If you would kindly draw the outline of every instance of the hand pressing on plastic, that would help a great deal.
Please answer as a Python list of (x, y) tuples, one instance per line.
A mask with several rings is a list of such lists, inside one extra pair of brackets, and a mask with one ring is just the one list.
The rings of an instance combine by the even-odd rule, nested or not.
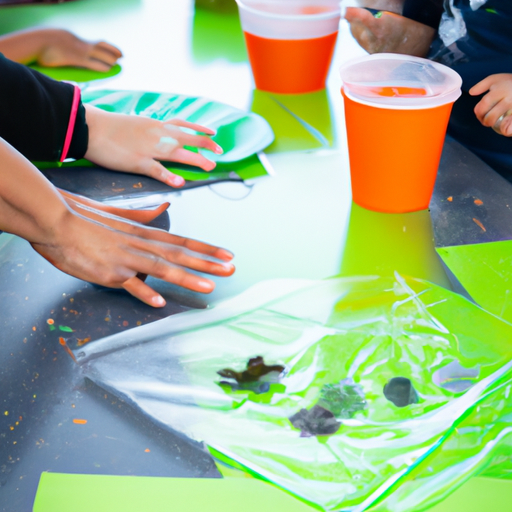
[[(213, 130), (187, 121), (176, 119), (165, 122), (149, 118), (106, 112), (90, 105), (85, 105), (87, 122), (89, 129), (89, 141), (85, 158), (106, 168), (149, 176), (173, 187), (182, 187), (185, 182), (183, 178), (172, 173), (163, 166), (159, 161), (172, 161), (199, 167), (206, 171), (212, 170), (217, 165), (199, 153), (185, 149), (185, 146), (207, 149), (216, 154), (222, 154), (222, 149), (209, 136), (216, 134)], [(192, 134), (185, 132), (181, 128), (192, 130), (201, 134)]]
[(476, 96), (486, 93), (476, 106), (474, 111), (478, 119), (484, 126), (491, 127), (498, 133), (508, 137), (512, 136), (512, 95), (512, 74), (505, 74), (499, 74), (491, 75), (478, 83), (469, 90), (469, 94)]
[(345, 17), (350, 26), (351, 33), (363, 49), (371, 54), (378, 53), (398, 53), (422, 57), (426, 56), (436, 32), (433, 28), (392, 12), (382, 11), (376, 16), (364, 8), (347, 7)]
[(57, 29), (32, 29), (11, 33), (0, 37), (0, 52), (9, 59), (22, 64), (36, 63), (42, 66), (49, 67), (74, 66), (86, 68), (97, 71), (109, 71), (122, 55), (121, 51), (114, 46), (103, 41), (95, 42), (89, 42), (79, 38), (67, 30)]
[[(154, 307), (165, 306), (164, 298), (140, 279), (140, 274), (149, 275), (197, 292), (210, 293), (214, 288), (214, 282), (195, 273), (199, 272), (219, 276), (229, 276), (236, 270), (230, 262), (234, 256), (228, 251), (205, 243), (173, 235), (165, 231), (147, 227), (100, 210), (60, 194), (32, 164), (6, 142), (0, 138), (0, 230), (15, 234), (29, 241), (34, 249), (57, 268), (68, 274), (90, 282), (113, 288), (123, 288), (142, 301)], [(71, 208), (68, 201), (73, 203)]]

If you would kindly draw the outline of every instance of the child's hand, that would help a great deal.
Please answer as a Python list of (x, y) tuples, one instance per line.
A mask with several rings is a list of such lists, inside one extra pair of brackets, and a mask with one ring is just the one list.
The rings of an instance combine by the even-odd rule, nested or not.
[(60, 29), (32, 29), (24, 31), (11, 33), (0, 37), (0, 52), (9, 59), (22, 64), (36, 63), (42, 66), (50, 67), (71, 66), (81, 67), (99, 71), (108, 71), (122, 56), (121, 51), (114, 46), (103, 41), (97, 42), (89, 42), (81, 39), (68, 31)]
[(469, 90), (469, 94), (476, 96), (487, 92), (476, 106), (474, 111), (479, 121), (485, 126), (492, 127), (499, 133), (506, 136), (512, 136), (512, 104), (512, 74), (496, 74), (488, 77), (478, 83)]
[[(177, 236), (162, 230), (146, 227), (91, 208), (78, 205), (74, 213), (66, 214), (53, 226), (52, 237), (42, 242), (30, 242), (33, 248), (59, 270), (83, 280), (113, 288), (123, 288), (135, 297), (153, 307), (164, 307), (165, 301), (161, 295), (145, 283), (141, 275), (149, 275), (187, 289), (202, 293), (210, 293), (216, 287), (213, 281), (195, 273), (199, 272), (224, 277), (232, 275), (236, 268), (230, 263), (233, 256), (226, 250), (194, 240)], [(77, 214), (81, 207), (83, 212)]]
[(363, 49), (371, 54), (388, 52), (393, 53), (400, 53), (422, 57), (426, 56), (436, 31), (431, 27), (388, 11), (383, 11), (377, 17), (365, 8), (347, 7), (344, 17), (350, 25), (351, 33)]
[[(216, 164), (198, 153), (185, 149), (184, 145), (207, 149), (217, 154), (222, 154), (222, 149), (208, 136), (216, 134), (212, 129), (177, 119), (164, 122), (144, 117), (110, 113), (85, 104), (87, 122), (89, 129), (89, 142), (85, 158), (104, 167), (115, 170), (146, 175), (173, 187), (182, 187), (185, 182), (183, 178), (168, 171), (159, 161), (172, 161), (199, 167), (206, 171), (212, 170)], [(206, 135), (189, 134), (179, 128), (187, 128)]]
[(116, 47), (104, 41), (94, 42), (90, 42), (79, 38), (70, 32), (62, 30), (55, 30), (42, 50), (37, 59), (37, 63), (42, 66), (50, 67), (73, 66), (86, 68), (97, 71), (107, 71), (111, 69), (122, 56), (122, 52)]

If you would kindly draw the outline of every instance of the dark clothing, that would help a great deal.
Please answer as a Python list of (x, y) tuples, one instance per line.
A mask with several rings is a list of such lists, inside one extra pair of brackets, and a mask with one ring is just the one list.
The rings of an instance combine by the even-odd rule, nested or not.
[(443, 11), (443, 0), (405, 0), (403, 7), (403, 16), (433, 28), (437, 29), (439, 25)]
[[(75, 87), (69, 84), (55, 81), (25, 66), (13, 62), (0, 54), (0, 96), (2, 103), (0, 110), (0, 137), (10, 144), (28, 159), (34, 161), (56, 161), (60, 159), (68, 129)], [(76, 159), (82, 158), (87, 150), (88, 138), (88, 129), (86, 124), (84, 107), (80, 102), (74, 125), (73, 134), (67, 156)]]
[[(448, 134), (464, 145), (510, 181), (512, 181), (512, 138), (501, 136), (479, 122), (474, 113), (474, 108), (481, 98), (469, 96), (468, 92), (471, 87), (488, 76), (499, 73), (512, 73), (512, 0), (489, 0), (474, 12), (468, 0), (454, 0), (454, 7), (460, 10), (467, 30), (466, 34), (448, 47), (444, 46), (439, 36), (434, 42), (428, 57), (452, 68), (460, 74), (463, 81), (461, 98), (455, 103), (448, 128)], [(439, 16), (443, 8), (443, 0), (405, 0), (403, 15), (421, 22), (421, 16), (426, 16), (425, 10), (431, 18)]]

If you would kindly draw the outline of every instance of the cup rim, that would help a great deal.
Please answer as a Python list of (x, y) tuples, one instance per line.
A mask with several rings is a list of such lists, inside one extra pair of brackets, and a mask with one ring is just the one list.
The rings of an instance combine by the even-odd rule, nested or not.
[(326, 20), (341, 17), (341, 7), (338, 1), (338, 9), (335, 11), (331, 11), (323, 13), (309, 14), (278, 14), (259, 10), (247, 5), (244, 0), (235, 0), (239, 7), (255, 15), (269, 18), (279, 20), (285, 19), (290, 20)]
[[(346, 61), (339, 67), (339, 71), (342, 83), (342, 87), (346, 95), (351, 99), (358, 102), (373, 106), (381, 106), (382, 108), (399, 109), (417, 109), (430, 108), (455, 101), (461, 94), (462, 79), (458, 73), (446, 65), (427, 59), (419, 57), (407, 55), (390, 53), (378, 53), (353, 58)], [(343, 71), (353, 65), (362, 62), (383, 59), (423, 62), (426, 62), (438, 68), (442, 68), (443, 73), (452, 78), (453, 84), (451, 88), (438, 95), (428, 97), (420, 101), (410, 98), (402, 98), (396, 102), (384, 101), (368, 97), (362, 97), (350, 91), (349, 83), (343, 79)]]

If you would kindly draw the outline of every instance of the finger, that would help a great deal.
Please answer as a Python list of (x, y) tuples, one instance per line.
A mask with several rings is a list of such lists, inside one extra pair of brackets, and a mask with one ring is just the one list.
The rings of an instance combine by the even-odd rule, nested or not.
[(497, 103), (492, 94), (488, 93), (478, 102), (474, 109), (474, 112), (479, 121), (483, 124), (486, 125), (485, 119), (489, 112), (494, 108)]
[(488, 110), (481, 121), (484, 126), (492, 127), (496, 124), (501, 117), (505, 116), (508, 110), (508, 106), (506, 102), (502, 100), (498, 102), (490, 108)]
[(109, 52), (114, 55), (117, 59), (123, 57), (122, 51), (118, 48), (115, 46), (104, 41), (100, 41), (96, 43), (95, 42), (95, 46)]
[(501, 134), (508, 137), (512, 137), (512, 115), (509, 114), (504, 117), (499, 126)]
[(165, 306), (166, 302), (164, 298), (141, 280), (135, 276), (123, 282), (122, 286), (126, 291), (143, 302), (153, 307), (161, 307)]
[(104, 72), (109, 71), (112, 67), (111, 65), (99, 60), (87, 58), (76, 64), (76, 66), (81, 67), (95, 71)]
[(89, 53), (89, 58), (95, 60), (99, 61), (112, 66), (118, 61), (118, 57), (110, 52), (105, 50), (101, 47), (93, 46)]
[(469, 94), (474, 96), (482, 94), (489, 90), (491, 83), (491, 77), (487, 77), (473, 86), (468, 92), (469, 92)]
[(154, 179), (162, 182), (172, 187), (177, 188), (183, 187), (185, 184), (185, 180), (183, 177), (173, 173), (162, 165), (161, 163), (156, 161), (157, 160), (148, 159), (145, 165), (141, 169), (140, 173), (148, 176)]
[(347, 7), (345, 13), (344, 18), (350, 23), (355, 21), (363, 23), (368, 23), (375, 19), (373, 14), (366, 9), (362, 8), (354, 7)]
[(207, 127), (197, 124), (186, 121), (181, 119), (176, 118), (166, 122), (165, 124), (169, 124), (180, 127), (187, 128), (191, 129), (200, 133), (203, 133), (207, 135), (215, 135), (216, 131)]
[[(160, 160), (174, 160), (173, 152), (182, 146), (186, 146), (205, 149), (210, 151), (215, 154), (223, 154), (223, 149), (215, 142), (210, 138), (206, 136), (189, 134), (183, 132), (176, 128), (172, 127), (172, 137), (161, 137), (159, 142), (155, 147), (155, 152), (154, 157)], [(168, 124), (165, 128), (171, 128)]]
[(162, 237), (162, 241), (186, 248), (191, 251), (215, 258), (227, 262), (231, 261), (234, 257), (233, 253), (225, 249), (205, 243), (201, 241), (168, 233), (162, 232), (160, 233), (165, 233), (166, 237)]
[[(228, 262), (222, 263), (209, 260), (202, 257), (198, 257), (196, 253), (192, 253), (174, 245), (166, 244), (156, 244), (151, 247), (152, 253), (163, 260), (175, 265), (195, 271), (223, 277), (229, 277), (235, 272), (235, 268), (233, 264)], [(163, 276), (152, 274), (158, 277), (163, 278)], [(141, 245), (141, 251), (145, 247)]]
[[(166, 202), (151, 210), (124, 209), (111, 206), (80, 196), (58, 189), (59, 193), (63, 196), (71, 207), (75, 207), (77, 205), (86, 205), (93, 209), (112, 214), (122, 218), (145, 224), (150, 222), (156, 218), (169, 208), (170, 203)], [(83, 214), (87, 216), (87, 210), (82, 209), (78, 210)]]
[(179, 148), (174, 151), (172, 157), (173, 161), (181, 163), (198, 167), (206, 171), (211, 171), (216, 167), (216, 163), (208, 159), (201, 154), (190, 151), (183, 148)]

